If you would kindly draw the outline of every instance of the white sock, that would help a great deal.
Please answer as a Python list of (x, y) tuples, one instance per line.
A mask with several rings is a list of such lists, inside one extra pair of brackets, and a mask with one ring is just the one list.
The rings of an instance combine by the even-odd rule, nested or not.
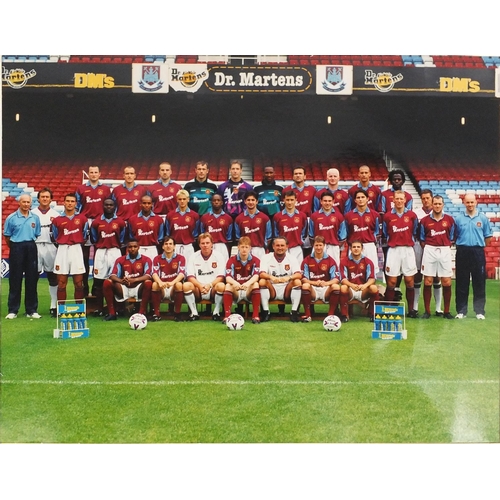
[(198, 314), (196, 306), (195, 298), (193, 293), (192, 292), (184, 295), (185, 300), (190, 310), (192, 315), (196, 315)]
[(220, 310), (223, 300), (223, 295), (218, 293), (216, 293), (214, 299), (214, 303), (215, 305), (213, 313), (215, 316), (215, 314), (219, 314)]
[(414, 310), (418, 310), (419, 301), (421, 293), (421, 283), (414, 285), (414, 301), (413, 308)]
[(50, 302), (50, 308), (53, 309), (57, 307), (57, 285), (53, 286), (49, 286)]
[(291, 296), (292, 310), (297, 311), (298, 311), (299, 307), (300, 307), (301, 293), (301, 287), (294, 287), (291, 292)]
[(436, 306), (436, 311), (438, 312), (442, 312), (442, 307), (441, 309), (442, 303), (442, 288), (441, 284), (437, 285), (433, 285), (433, 289)]
[(262, 288), (260, 289), (261, 295), (261, 301), (262, 309), (265, 311), (269, 311), (270, 292), (268, 288)]

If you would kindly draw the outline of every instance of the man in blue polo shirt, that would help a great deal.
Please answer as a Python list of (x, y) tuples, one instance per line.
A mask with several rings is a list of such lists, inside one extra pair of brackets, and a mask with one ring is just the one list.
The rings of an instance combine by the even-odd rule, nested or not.
[(466, 194), (464, 198), (465, 212), (461, 213), (455, 218), (456, 226), (456, 271), (455, 290), (457, 319), (462, 319), (466, 317), (468, 306), (469, 285), (472, 277), (473, 305), (477, 320), (485, 320), (485, 309), (486, 295), (485, 291), (486, 279), (486, 264), (484, 248), (491, 240), (492, 232), (488, 218), (482, 213), (477, 211), (477, 202), (474, 194)]
[(38, 278), (38, 256), (35, 240), (41, 235), (41, 225), (39, 217), (30, 211), (32, 202), (31, 196), (23, 193), (19, 198), (19, 209), (6, 218), (4, 226), (4, 235), (10, 251), (9, 270), (9, 280), (8, 313), (5, 319), (16, 319), (20, 307), (23, 273), (25, 277), (25, 307), (27, 317), (34, 319), (42, 318), (37, 312), (38, 304), (37, 286)]

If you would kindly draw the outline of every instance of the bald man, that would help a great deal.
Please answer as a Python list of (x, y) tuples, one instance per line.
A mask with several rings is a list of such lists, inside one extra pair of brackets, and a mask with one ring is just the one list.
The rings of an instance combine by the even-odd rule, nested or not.
[(473, 306), (477, 320), (484, 320), (486, 296), (485, 290), (486, 280), (486, 264), (484, 248), (490, 243), (492, 236), (492, 231), (488, 217), (477, 210), (477, 201), (474, 194), (466, 194), (463, 200), (466, 210), (455, 217), (456, 229), (456, 269), (455, 292), (457, 319), (463, 319), (467, 316), (470, 281), (472, 280), (473, 300)]
[(9, 262), (10, 266), (9, 275), (8, 313), (6, 319), (16, 319), (20, 307), (23, 273), (25, 277), (25, 301), (26, 315), (30, 318), (38, 320), (41, 316), (37, 313), (38, 303), (37, 287), (38, 279), (38, 256), (35, 240), (41, 235), (41, 225), (39, 217), (30, 211), (32, 202), (31, 196), (23, 193), (19, 198), (19, 207), (17, 211), (9, 215), (5, 221), (4, 228), (4, 234), (9, 251)]

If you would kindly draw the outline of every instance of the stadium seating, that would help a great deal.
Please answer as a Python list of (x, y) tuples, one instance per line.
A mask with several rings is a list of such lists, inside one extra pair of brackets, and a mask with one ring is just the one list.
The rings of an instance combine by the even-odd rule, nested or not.
[(144, 62), (155, 63), (164, 63), (169, 59), (175, 59), (175, 56), (159, 55), (145, 55), (144, 58)]
[(377, 56), (375, 55), (324, 55), (289, 55), (288, 60), (289, 64), (296, 65), (319, 65), (336, 64), (360, 66), (404, 66), (402, 56), (396, 55)]
[(180, 64), (183, 63), (187, 64), (196, 63), (198, 62), (198, 56), (196, 55), (176, 55), (175, 62)]
[[(337, 64), (359, 66), (379, 66), (396, 67), (400, 66), (464, 68), (493, 68), (500, 67), (500, 56), (417, 55), (279, 55), (258, 55), (250, 57), (258, 64), (263, 65), (270, 64), (287, 65), (320, 65)], [(60, 55), (56, 56), (42, 55), (4, 55), (1, 60), (6, 63), (47, 62), (98, 63), (109, 63), (126, 64), (147, 62), (152, 63), (163, 63), (171, 61), (179, 64), (188, 63), (228, 64), (232, 56), (226, 55), (122, 55)], [(234, 56), (241, 58), (245, 56)]]
[(139, 56), (135, 55), (131, 56), (125, 55), (109, 55), (104, 56), (88, 55), (71, 55), (69, 61), (71, 63), (115, 63), (122, 64), (140, 63), (144, 62), (144, 56)]
[(486, 68), (485, 58), (478, 56), (465, 56), (443, 55), (435, 55), (431, 56), (435, 66), (437, 67), (464, 68)]
[(493, 68), (500, 67), (500, 56), (485, 56), (482, 58), (484, 61), (484, 63), (487, 68)]
[(54, 62), (58, 61), (55, 58), (59, 56), (39, 55), (3, 55), (2, 58), (2, 62), (10, 63), (14, 63), (16, 62), (20, 63), (31, 62), (39, 63), (48, 62)]

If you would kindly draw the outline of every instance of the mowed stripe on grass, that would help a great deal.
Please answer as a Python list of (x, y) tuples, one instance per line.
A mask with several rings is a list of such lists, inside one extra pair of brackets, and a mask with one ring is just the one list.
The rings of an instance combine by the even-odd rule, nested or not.
[(357, 381), (339, 381), (317, 380), (303, 381), (281, 380), (184, 380), (126, 381), (64, 380), (9, 380), (4, 379), (0, 382), (4, 384), (37, 385), (96, 385), (111, 386), (126, 385), (163, 386), (186, 385), (297, 385), (405, 385), (412, 384), (420, 386), (428, 384), (431, 385), (441, 385), (445, 384), (456, 385), (467, 385), (471, 384), (488, 385), (490, 384), (495, 385), (499, 384), (500, 380), (449, 380), (385, 381), (363, 380)]

